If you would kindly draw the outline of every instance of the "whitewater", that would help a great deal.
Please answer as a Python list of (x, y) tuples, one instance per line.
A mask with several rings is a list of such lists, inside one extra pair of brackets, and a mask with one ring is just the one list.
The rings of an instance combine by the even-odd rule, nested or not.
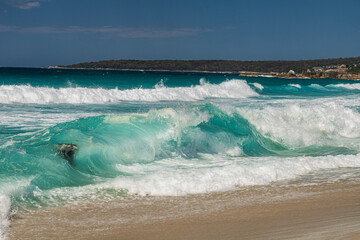
[[(360, 179), (360, 83), (348, 80), (320, 79), (284, 79), (264, 77), (244, 77), (220, 74), (102, 71), (34, 69), (12, 69), (2, 68), (0, 75), (0, 239), (7, 239), (11, 218), (24, 211), (34, 211), (66, 205), (132, 196), (180, 196), (216, 192), (223, 192), (250, 186), (297, 185), (309, 185), (335, 182), (350, 179), (356, 181)], [(62, 152), (63, 145), (76, 146), (71, 154)]]
[(202, 82), (202, 85), (187, 87), (179, 87), (174, 89), (156, 85), (155, 89), (145, 89), (141, 88), (125, 90), (96, 88), (85, 88), (81, 87), (73, 88), (62, 88), (58, 89), (45, 87), (33, 87), (29, 85), (4, 85), (0, 87), (0, 103), (8, 104), (15, 103), (34, 103), (43, 104), (56, 103), (79, 104), (94, 104), (115, 103), (121, 101), (144, 101), (148, 102), (161, 101), (191, 101), (202, 100), (206, 98), (244, 98), (257, 95), (244, 81), (238, 80), (231, 80), (233, 81), (224, 82), (218, 85), (209, 84)]

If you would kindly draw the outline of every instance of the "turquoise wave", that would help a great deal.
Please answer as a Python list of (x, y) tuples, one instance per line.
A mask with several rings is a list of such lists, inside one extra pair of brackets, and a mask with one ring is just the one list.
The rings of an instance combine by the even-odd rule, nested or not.
[[(292, 156), (300, 156), (307, 155), (312, 156), (344, 154), (355, 153), (354, 150), (335, 146), (306, 146), (302, 148), (292, 149), (271, 139), (271, 136), (265, 136), (256, 129), (250, 122), (235, 111), (226, 112), (211, 103), (186, 109), (180, 109), (176, 110), (171, 108), (151, 111), (145, 114), (117, 115), (90, 117), (60, 124), (29, 135), (19, 135), (14, 138), (14, 143), (0, 149), (0, 171), (2, 187), (12, 182), (18, 182), (22, 179), (29, 181), (24, 189), (20, 187), (16, 190), (23, 198), (24, 192), (31, 195), (34, 189), (44, 190), (62, 187), (82, 186), (101, 182), (105, 179), (131, 175), (131, 173), (121, 170), (121, 166), (152, 163), (163, 159), (180, 157), (191, 159), (197, 158), (201, 160), (201, 155), (227, 154), (231, 157)], [(71, 158), (64, 156), (60, 149), (63, 143), (76, 147), (74, 154)]]

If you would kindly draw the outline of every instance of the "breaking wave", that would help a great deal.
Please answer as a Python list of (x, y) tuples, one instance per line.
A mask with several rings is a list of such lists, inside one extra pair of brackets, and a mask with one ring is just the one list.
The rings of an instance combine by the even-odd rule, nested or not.
[(52, 104), (58, 104), (62, 103), (69, 104), (96, 104), (113, 103), (121, 101), (142, 101), (146, 102), (167, 101), (191, 101), (202, 100), (206, 98), (245, 98), (259, 95), (244, 81), (242, 80), (231, 80), (216, 84), (210, 84), (200, 80), (200, 85), (189, 87), (181, 87), (171, 88), (161, 85), (157, 85), (152, 89), (145, 89), (141, 88), (121, 90), (117, 89), (91, 88), (79, 87), (60, 88), (42, 87), (35, 87), (28, 85), (4, 85), (0, 86), (0, 103), (7, 104), (17, 103)]
[(353, 109), (341, 105), (334, 102), (329, 102), (313, 101), (315, 102), (293, 103), (282, 104), (281, 106), (265, 106), (261, 108), (242, 108), (237, 110), (240, 114), (253, 124), (262, 135), (270, 137), (272, 140), (291, 148), (295, 148), (314, 145), (331, 145), (351, 148), (353, 147), (360, 150), (360, 113)]
[(356, 84), (341, 84), (331, 85), (334, 87), (344, 88), (352, 90), (360, 90), (360, 84), (358, 83), (354, 83)]
[[(223, 110), (219, 107), (211, 104), (183, 109), (169, 109), (153, 110), (145, 114), (114, 115), (90, 117), (60, 124), (29, 135), (21, 136), (22, 140), (13, 142), (0, 148), (1, 159), (0, 174), (11, 176), (18, 182), (23, 178), (25, 182), (13, 196), (20, 201), (25, 196), (39, 196), (39, 192), (53, 191), (60, 188), (89, 186), (95, 184), (111, 188), (122, 189), (130, 193), (164, 195), (176, 195), (227, 190), (238, 186), (268, 184), (274, 181), (292, 179), (313, 171), (343, 167), (360, 167), (358, 151), (360, 143), (360, 114), (348, 108), (337, 106), (289, 106), (281, 108), (267, 107), (260, 109), (243, 109)], [(71, 162), (58, 153), (60, 144), (72, 144), (78, 147)], [(2, 215), (7, 214), (2, 209)]]

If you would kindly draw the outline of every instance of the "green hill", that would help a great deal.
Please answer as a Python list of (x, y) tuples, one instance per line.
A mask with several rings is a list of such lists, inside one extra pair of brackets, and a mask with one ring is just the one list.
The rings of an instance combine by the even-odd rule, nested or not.
[(65, 66), (63, 67), (72, 68), (99, 69), (117, 69), (146, 70), (157, 70), (180, 71), (222, 71), (237, 72), (242, 71), (265, 72), (288, 72), (289, 70), (293, 70), (298, 73), (304, 72), (315, 67), (335, 68), (341, 65), (345, 65), (348, 69), (356, 69), (357, 66), (360, 66), (360, 57), (355, 57), (353, 58), (346, 58), (324, 59), (311, 60), (289, 61), (242, 61), (220, 60), (107, 60), (95, 62), (89, 62), (81, 63)]

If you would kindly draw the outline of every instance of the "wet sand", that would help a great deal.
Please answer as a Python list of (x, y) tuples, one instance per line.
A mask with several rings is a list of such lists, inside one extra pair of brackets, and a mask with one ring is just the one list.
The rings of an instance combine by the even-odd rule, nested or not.
[(34, 211), (24, 212), (17, 214), (12, 221), (10, 232), (10, 239), (125, 239), (215, 239), (350, 239), (360, 239), (360, 184), (352, 182), (337, 183), (308, 186), (278, 186), (254, 187), (219, 193), (206, 194), (177, 197), (124, 197), (114, 200), (100, 200), (89, 203), (79, 203), (60, 207)]

